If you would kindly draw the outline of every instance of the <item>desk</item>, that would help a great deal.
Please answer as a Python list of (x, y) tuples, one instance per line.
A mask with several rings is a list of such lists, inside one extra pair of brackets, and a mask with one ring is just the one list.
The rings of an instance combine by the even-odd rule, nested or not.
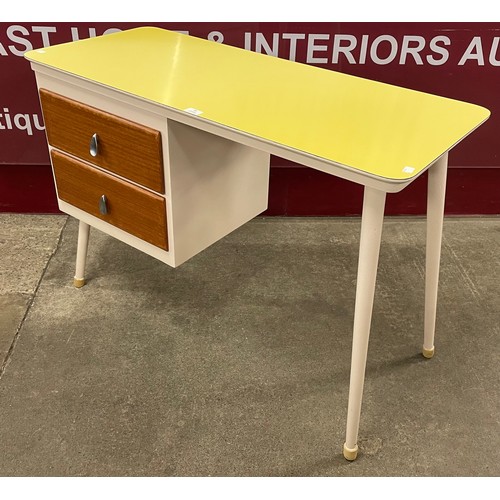
[(138, 29), (31, 51), (26, 54), (36, 75), (43, 110), (60, 210), (80, 219), (75, 285), (83, 286), (89, 229), (91, 225), (170, 265), (174, 268), (266, 209), (269, 177), (269, 161), (271, 153), (365, 186), (364, 193), (355, 310), (346, 439), (343, 450), (346, 460), (356, 459), (360, 413), (386, 193), (401, 191), (428, 169), (428, 189), (425, 310), (423, 356), (430, 358), (434, 353), (434, 334), (448, 151), (488, 118), (489, 111), (479, 106), (304, 65), (155, 28)]

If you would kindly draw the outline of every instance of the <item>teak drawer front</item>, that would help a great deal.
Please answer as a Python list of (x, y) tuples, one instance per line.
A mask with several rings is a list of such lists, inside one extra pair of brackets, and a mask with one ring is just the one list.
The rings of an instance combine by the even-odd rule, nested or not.
[[(164, 180), (161, 141), (161, 132), (86, 105), (44, 89), (39, 90), (48, 140), (50, 145), (122, 176), (160, 193), (164, 193)], [(93, 134), (97, 134), (97, 155), (92, 157), (90, 150)]]
[[(51, 155), (59, 198), (83, 210), (88, 213), (164, 250), (168, 250), (166, 210), (166, 203), (163, 197), (122, 180), (72, 158), (65, 154), (52, 150)], [(104, 194), (106, 199), (107, 214), (103, 215), (100, 210), (100, 199)]]

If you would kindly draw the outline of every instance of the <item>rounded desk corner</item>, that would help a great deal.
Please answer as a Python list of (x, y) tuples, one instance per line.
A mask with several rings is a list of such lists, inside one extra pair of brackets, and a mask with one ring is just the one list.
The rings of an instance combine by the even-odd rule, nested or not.
[(435, 351), (435, 347), (434, 346), (430, 349), (426, 349), (424, 346), (422, 349), (422, 354), (425, 358), (430, 359), (434, 356)]
[(358, 453), (358, 447), (356, 444), (354, 448), (348, 448), (344, 442), (343, 449), (343, 455), (345, 459), (349, 461), (353, 461), (356, 460)]

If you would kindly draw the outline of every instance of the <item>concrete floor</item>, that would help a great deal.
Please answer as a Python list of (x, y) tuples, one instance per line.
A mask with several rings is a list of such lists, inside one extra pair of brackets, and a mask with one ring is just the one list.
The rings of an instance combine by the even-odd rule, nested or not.
[(359, 219), (255, 219), (175, 270), (93, 229), (87, 267), (88, 284), (80, 290), (72, 287), (77, 231), (77, 221), (61, 216), (2, 215), (0, 221), (0, 476), (498, 476), (500, 472), (500, 219), (449, 219), (445, 221), (435, 357), (429, 361), (422, 358), (425, 220), (392, 218), (385, 221), (362, 411), (358, 460), (349, 464), (341, 455), (346, 417), (359, 226)]

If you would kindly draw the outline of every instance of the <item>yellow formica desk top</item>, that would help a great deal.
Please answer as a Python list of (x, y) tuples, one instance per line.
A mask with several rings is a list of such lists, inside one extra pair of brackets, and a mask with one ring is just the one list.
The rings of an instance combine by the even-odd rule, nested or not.
[(190, 108), (200, 111), (199, 120), (208, 120), (285, 147), (307, 153), (324, 160), (393, 182), (408, 180), (419, 174), (489, 117), (490, 112), (483, 107), (289, 61), (157, 28), (145, 27), (31, 51), (25, 55), (29, 60), (167, 107), (182, 111)]

